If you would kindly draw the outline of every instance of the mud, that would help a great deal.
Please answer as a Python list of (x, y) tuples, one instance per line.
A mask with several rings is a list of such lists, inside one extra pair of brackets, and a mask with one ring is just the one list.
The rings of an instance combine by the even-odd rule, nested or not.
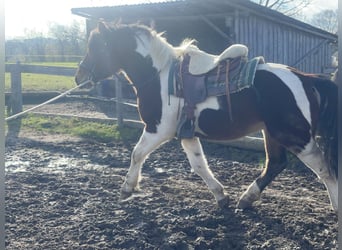
[(234, 209), (239, 197), (245, 189), (260, 174), (263, 154), (229, 148), (221, 145), (203, 143), (209, 163), (215, 175), (223, 184), (230, 199), (229, 205), (224, 209), (220, 209), (203, 181), (192, 172), (178, 141), (174, 140), (164, 145), (150, 156), (144, 165), (142, 173), (141, 190), (131, 199), (125, 202), (119, 202), (119, 190), (129, 165), (131, 151), (135, 142), (115, 142), (108, 144), (57, 135), (39, 134), (21, 134), (19, 139), (6, 142), (6, 249), (205, 249), (337, 249), (337, 217), (330, 207), (326, 190), (313, 173), (306, 169), (301, 163), (294, 161), (263, 193), (260, 199), (251, 210), (241, 211)]

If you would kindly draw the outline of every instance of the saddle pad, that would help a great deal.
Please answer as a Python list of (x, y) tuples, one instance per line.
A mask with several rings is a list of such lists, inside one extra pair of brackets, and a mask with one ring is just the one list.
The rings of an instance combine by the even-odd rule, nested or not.
[(238, 81), (237, 84), (237, 89), (240, 90), (244, 88), (252, 86), (254, 81), (256, 71), (258, 63), (259, 64), (264, 64), (265, 62), (264, 58), (261, 56), (260, 56), (252, 59), (247, 62), (242, 69), (239, 75), (240, 76)]
[[(169, 95), (175, 95), (175, 96), (193, 99), (194, 103), (198, 103), (210, 96), (218, 96), (226, 94), (225, 72), (223, 71), (223, 75), (219, 76), (216, 73), (217, 69), (201, 75), (193, 75), (189, 73), (186, 61), (185, 66), (181, 67), (184, 62), (176, 60), (172, 64), (169, 73)], [(230, 93), (236, 92), (253, 85), (257, 65), (264, 63), (264, 58), (260, 56), (247, 61), (242, 58), (238, 58), (232, 59), (230, 63), (229, 80), (229, 85)], [(184, 89), (189, 89), (185, 92), (191, 93), (190, 97), (184, 95)], [(225, 67), (225, 60), (223, 64), (218, 66)]]
[[(258, 64), (262, 64), (266, 62), (264, 62), (264, 58), (260, 56), (261, 57), (256, 57), (248, 61), (243, 60), (237, 61), (232, 60), (229, 73), (229, 93), (234, 93), (240, 91), (245, 88), (252, 87), (254, 80), (256, 71)], [(210, 82), (206, 84), (207, 92), (207, 96), (218, 96), (227, 94), (225, 78), (212, 84)]]

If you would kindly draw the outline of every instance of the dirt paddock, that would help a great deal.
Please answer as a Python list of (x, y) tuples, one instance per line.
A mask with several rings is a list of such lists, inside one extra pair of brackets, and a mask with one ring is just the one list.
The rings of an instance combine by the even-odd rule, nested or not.
[(208, 161), (216, 177), (223, 183), (230, 198), (230, 205), (225, 209), (219, 209), (213, 197), (202, 180), (192, 172), (178, 141), (174, 140), (164, 145), (150, 156), (146, 162), (142, 172), (141, 191), (131, 199), (123, 203), (119, 201), (119, 190), (130, 163), (130, 153), (135, 143), (114, 143), (106, 144), (57, 135), (38, 134), (21, 134), (18, 140), (6, 142), (6, 249), (204, 249), (337, 249), (337, 215), (331, 210), (326, 190), (313, 174), (299, 163), (295, 163), (278, 176), (262, 195), (261, 199), (252, 209), (245, 211), (236, 211), (235, 206), (240, 195), (260, 172), (262, 154), (233, 149), (215, 144), (203, 143)]

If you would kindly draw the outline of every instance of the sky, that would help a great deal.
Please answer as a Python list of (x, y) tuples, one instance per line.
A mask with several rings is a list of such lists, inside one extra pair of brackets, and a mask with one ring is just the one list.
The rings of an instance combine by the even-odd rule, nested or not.
[[(56, 23), (66, 25), (70, 24), (73, 20), (80, 21), (84, 21), (84, 18), (79, 17), (71, 13), (71, 8), (84, 7), (109, 6), (118, 4), (138, 3), (144, 0), (5, 0), (5, 38), (7, 39), (26, 36), (28, 31), (33, 31), (46, 33), (50, 23)], [(313, 5), (304, 10), (307, 16), (325, 9), (337, 9), (338, 1), (336, 0), (313, 0)], [(150, 0), (148, 2), (159, 1), (157, 0)]]

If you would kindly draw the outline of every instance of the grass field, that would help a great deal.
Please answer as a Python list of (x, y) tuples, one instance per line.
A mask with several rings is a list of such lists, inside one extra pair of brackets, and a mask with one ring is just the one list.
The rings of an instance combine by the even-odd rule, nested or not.
[[(74, 118), (46, 117), (30, 114), (22, 119), (22, 124), (21, 129), (26, 129), (56, 134), (67, 134), (93, 140), (104, 142), (108, 142), (117, 140), (121, 140), (125, 141), (130, 140), (136, 140), (141, 130), (127, 127), (121, 128), (114, 124), (104, 124), (86, 121)], [(23, 91), (64, 91), (70, 89), (75, 86), (74, 77), (61, 76), (38, 74), (22, 73), (22, 85)], [(31, 63), (34, 65), (50, 66), (71, 67), (76, 68), (78, 63), (65, 63), (54, 62), (50, 63)], [(5, 73), (5, 91), (10, 91), (10, 73)], [(8, 129), (6, 125), (6, 130)]]
[(141, 132), (141, 129), (124, 127), (120, 128), (115, 124), (107, 124), (85, 121), (81, 119), (74, 118), (50, 117), (44, 117), (39, 115), (31, 114), (22, 119), (22, 129), (28, 129), (55, 134), (69, 134), (75, 136), (81, 137), (87, 139), (94, 140), (102, 142), (110, 142), (114, 141), (119, 140), (123, 141), (132, 140), (136, 141)]
[[(74, 77), (62, 76), (50, 75), (38, 74), (22, 73), (22, 90), (25, 91), (64, 91), (70, 89), (75, 86)], [(50, 66), (69, 67), (76, 68), (78, 64), (77, 62), (46, 62), (42, 63), (30, 63), (33, 65)], [(5, 73), (5, 91), (8, 92), (10, 91), (10, 73)]]

